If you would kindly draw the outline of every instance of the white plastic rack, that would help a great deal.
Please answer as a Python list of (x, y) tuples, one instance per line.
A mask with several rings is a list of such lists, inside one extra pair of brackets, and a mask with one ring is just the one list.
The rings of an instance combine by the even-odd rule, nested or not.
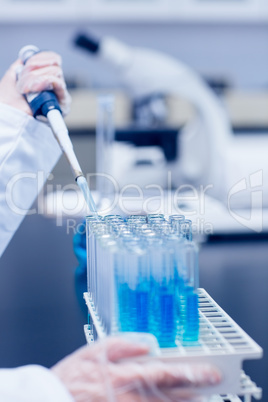
[[(263, 353), (261, 347), (254, 342), (218, 305), (209, 295), (204, 289), (199, 289), (200, 336), (198, 344), (187, 346), (178, 344), (177, 348), (161, 348), (156, 356), (150, 356), (149, 359), (157, 359), (162, 361), (199, 362), (207, 362), (215, 365), (221, 370), (223, 377), (223, 381), (218, 385), (213, 388), (208, 388), (201, 390), (205, 394), (216, 394), (211, 398), (210, 402), (226, 401), (236, 402), (242, 400), (237, 395), (243, 397), (246, 402), (251, 401), (252, 396), (256, 399), (261, 399), (262, 395), (262, 391), (242, 370), (242, 365), (244, 360), (257, 359), (261, 358)], [(98, 338), (104, 338), (106, 335), (102, 327), (101, 322), (96, 312), (89, 293), (84, 293), (84, 297), (89, 311), (90, 319), (90, 325), (85, 325), (84, 329), (87, 341), (91, 343)]]

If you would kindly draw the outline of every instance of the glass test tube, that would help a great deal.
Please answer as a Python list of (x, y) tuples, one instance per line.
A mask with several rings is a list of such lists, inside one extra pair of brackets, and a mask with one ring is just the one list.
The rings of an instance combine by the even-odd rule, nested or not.
[(124, 332), (135, 331), (135, 320), (134, 316), (135, 312), (134, 293), (136, 273), (135, 260), (135, 255), (130, 251), (129, 247), (126, 247), (126, 242), (132, 241), (128, 238), (122, 239), (121, 237), (115, 261), (116, 266), (115, 277), (117, 294), (116, 294), (118, 310), (117, 315), (117, 322), (119, 330)]
[(147, 216), (147, 220), (153, 219), (158, 218), (156, 219), (162, 218), (164, 219), (165, 218), (164, 214), (148, 214)]
[(180, 226), (181, 222), (185, 221), (185, 216), (183, 215), (172, 215), (169, 217), (169, 221), (172, 228), (175, 234), (180, 234)]
[(198, 251), (197, 247), (195, 243), (191, 241), (185, 241), (184, 249), (183, 262), (183, 271), (182, 275), (183, 279), (183, 286), (180, 301), (181, 299), (181, 324), (179, 338), (182, 343), (186, 345), (191, 344), (198, 341), (199, 333), (199, 323), (198, 300), (198, 295), (197, 291), (198, 285)]
[(147, 219), (145, 215), (131, 215), (127, 217), (126, 221), (137, 220), (147, 222)]
[(90, 215), (86, 217), (86, 234), (87, 242), (86, 240), (87, 254), (87, 288), (90, 295), (92, 294), (92, 290), (91, 286), (92, 282), (92, 274), (94, 269), (95, 263), (95, 246), (92, 228), (91, 229), (91, 224), (96, 223), (98, 223), (101, 218), (99, 216), (98, 220), (94, 215)]
[(107, 225), (103, 222), (93, 222), (92, 224), (91, 222), (92, 236), (92, 247), (94, 251), (95, 249), (95, 259), (92, 267), (91, 288), (92, 300), (95, 306), (96, 311), (98, 311), (98, 302), (97, 285), (98, 287), (97, 280), (97, 274), (99, 263), (100, 254), (99, 253), (97, 237), (98, 236), (102, 234), (107, 234), (108, 230)]
[(104, 218), (105, 221), (118, 221), (122, 222), (125, 220), (120, 216), (122, 215), (118, 215), (114, 214), (115, 215), (106, 215)]
[(113, 273), (114, 265), (114, 253), (117, 248), (117, 244), (112, 235), (108, 234), (109, 235), (105, 234), (100, 236), (98, 240), (100, 244), (101, 258), (99, 261), (98, 270), (97, 272), (98, 276), (97, 282), (98, 286), (98, 313), (102, 324), (106, 333), (110, 334), (112, 331), (114, 312), (113, 294), (114, 294), (113, 278), (114, 272)]
[(179, 222), (179, 232), (181, 236), (187, 240), (192, 241), (192, 221), (188, 219), (186, 221), (186, 219)]
[[(150, 332), (156, 336), (161, 347), (174, 347), (178, 341), (187, 344), (194, 344), (198, 339), (198, 299), (197, 295), (198, 273), (197, 248), (188, 235), (191, 221), (186, 220), (186, 235), (182, 237), (173, 233), (171, 216), (168, 222), (155, 214), (148, 224), (144, 224), (144, 217), (137, 218), (129, 217), (124, 221), (121, 217), (111, 216), (104, 218), (106, 224), (91, 222), (90, 229), (94, 232), (97, 271), (92, 270), (92, 288), (95, 302), (103, 325), (108, 333), (117, 330), (121, 331)], [(109, 290), (112, 282), (116, 283), (113, 297)], [(132, 226), (136, 220), (138, 226)], [(167, 232), (169, 225), (171, 232)], [(115, 300), (115, 303), (111, 303), (111, 299)], [(110, 274), (115, 278), (111, 280)]]
[(131, 305), (132, 327), (134, 332), (149, 332), (149, 303), (150, 281), (149, 268), (147, 260), (147, 254), (146, 250), (140, 242), (136, 242), (126, 247), (128, 248), (130, 253), (129, 257), (130, 271), (129, 279), (128, 283), (131, 301)]
[(147, 221), (146, 216), (140, 215), (132, 215), (128, 217), (127, 216), (126, 223), (130, 230), (134, 231), (142, 226), (143, 224), (147, 224)]
[(154, 319), (157, 330), (156, 336), (161, 347), (176, 347), (177, 324), (176, 295), (175, 269), (173, 256), (167, 243), (165, 235), (161, 237), (161, 245), (156, 243), (152, 249), (152, 255), (153, 261), (152, 265), (153, 275), (153, 280), (155, 293), (155, 297), (157, 301), (154, 312), (155, 319)]
[[(101, 217), (97, 217), (93, 215), (86, 216), (86, 237), (87, 259), (87, 288), (91, 302), (92, 302), (93, 282), (93, 273), (96, 268), (96, 252), (94, 238), (92, 229), (91, 225), (94, 223), (99, 223), (102, 219)], [(88, 314), (88, 322), (94, 339), (96, 339), (97, 335), (93, 325), (92, 317)]]
[(114, 187), (109, 179), (105, 176), (110, 174), (113, 161), (113, 147), (115, 131), (114, 126), (114, 103), (115, 103), (113, 95), (102, 95), (98, 97), (97, 127), (96, 130), (96, 165), (97, 175), (96, 186), (97, 190), (101, 196), (100, 199), (103, 197), (109, 198), (112, 194), (114, 190)]

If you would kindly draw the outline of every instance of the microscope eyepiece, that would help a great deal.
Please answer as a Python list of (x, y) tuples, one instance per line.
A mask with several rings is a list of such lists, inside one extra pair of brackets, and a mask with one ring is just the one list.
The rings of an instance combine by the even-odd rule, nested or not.
[(99, 50), (100, 44), (99, 40), (98, 40), (92, 36), (87, 35), (83, 34), (78, 34), (74, 41), (75, 45), (84, 49), (92, 53), (97, 53)]

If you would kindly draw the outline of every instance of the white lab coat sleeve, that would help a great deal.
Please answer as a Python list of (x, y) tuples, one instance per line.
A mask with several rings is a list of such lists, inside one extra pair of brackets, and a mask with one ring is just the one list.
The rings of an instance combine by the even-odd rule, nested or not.
[[(7, 105), (0, 104), (0, 257), (31, 206), (61, 154), (61, 150), (50, 129), (45, 125), (22, 112)], [(67, 390), (57, 377), (49, 370), (43, 367), (35, 365), (30, 365), (13, 369), (0, 369), (0, 401), (11, 402), (73, 402), (73, 399)], [(31, 211), (37, 214), (38, 211)]]
[(30, 116), (14, 108), (4, 104), (0, 104), (0, 218), (0, 256), (2, 255), (13, 235), (18, 228), (26, 214), (43, 213), (39, 208), (31, 209), (32, 204), (40, 191), (61, 154), (60, 148), (49, 127)]
[(60, 380), (48, 369), (37, 365), (30, 365), (12, 369), (0, 369), (0, 400), (6, 402), (74, 402), (74, 400)]

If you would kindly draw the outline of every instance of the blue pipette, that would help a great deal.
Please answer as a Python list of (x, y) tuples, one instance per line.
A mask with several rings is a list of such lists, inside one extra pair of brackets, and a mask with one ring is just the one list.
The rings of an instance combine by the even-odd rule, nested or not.
[[(87, 181), (82, 172), (82, 170), (73, 149), (73, 145), (70, 139), (67, 127), (62, 116), (61, 109), (59, 105), (57, 97), (53, 91), (43, 91), (39, 93), (31, 93), (24, 95), (30, 107), (35, 118), (42, 116), (46, 117), (54, 134), (54, 135), (58, 142), (70, 165), (76, 181), (82, 192), (88, 206), (92, 213), (97, 215), (96, 206), (89, 188)], [(19, 57), (22, 61), (25, 64), (29, 58), (41, 51), (35, 46), (29, 45), (22, 48), (19, 53)]]

